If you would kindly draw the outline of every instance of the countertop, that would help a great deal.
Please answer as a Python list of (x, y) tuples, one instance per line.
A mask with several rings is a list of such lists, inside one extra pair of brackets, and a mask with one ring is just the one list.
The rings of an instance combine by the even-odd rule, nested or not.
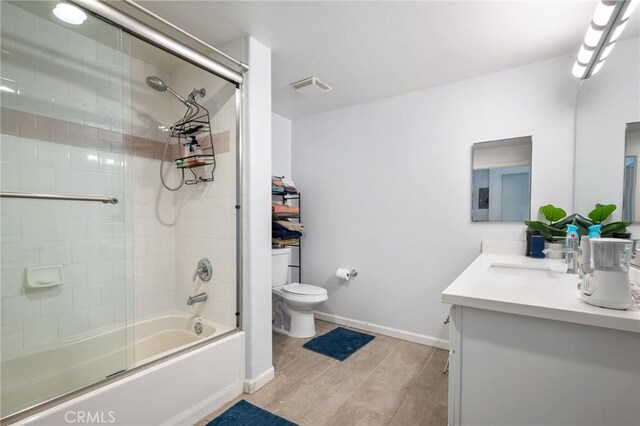
[[(579, 279), (577, 275), (566, 274), (566, 265), (564, 260), (541, 259), (533, 259), (525, 256), (483, 253), (449, 286), (442, 293), (442, 302), (449, 304), (507, 313), (607, 328), (631, 332), (640, 333), (640, 309), (637, 305), (627, 310), (616, 310), (597, 307), (585, 303), (581, 298), (577, 286)], [(540, 267), (548, 267), (559, 274), (554, 278), (537, 278), (494, 273), (489, 270), (492, 264), (503, 264)]]

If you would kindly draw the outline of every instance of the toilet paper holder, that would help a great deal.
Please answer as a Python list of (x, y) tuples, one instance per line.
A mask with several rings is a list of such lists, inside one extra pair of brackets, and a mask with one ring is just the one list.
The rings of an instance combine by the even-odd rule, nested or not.
[(351, 269), (350, 274), (351, 277), (353, 278), (357, 277), (358, 273), (359, 272), (355, 269)]

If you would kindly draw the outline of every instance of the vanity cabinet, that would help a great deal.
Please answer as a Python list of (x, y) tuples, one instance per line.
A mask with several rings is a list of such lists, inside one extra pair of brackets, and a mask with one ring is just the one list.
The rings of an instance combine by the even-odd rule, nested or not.
[(492, 274), (488, 271), (497, 263), (533, 264), (534, 260), (516, 256), (499, 256), (483, 254), (443, 292), (442, 301), (451, 305), (449, 377), (449, 425), (497, 426), (542, 425), (581, 425), (640, 426), (640, 312), (638, 308), (622, 311), (593, 307), (582, 302), (575, 286), (578, 279), (560, 275), (555, 279), (543, 279)]

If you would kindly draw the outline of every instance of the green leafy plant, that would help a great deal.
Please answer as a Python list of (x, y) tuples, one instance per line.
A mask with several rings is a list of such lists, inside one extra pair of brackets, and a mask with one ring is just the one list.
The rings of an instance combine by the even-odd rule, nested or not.
[(550, 204), (539, 207), (539, 211), (548, 222), (548, 223), (540, 221), (524, 221), (528, 228), (528, 230), (537, 231), (544, 237), (546, 241), (553, 242), (564, 235), (563, 229), (557, 225), (566, 215), (566, 211), (563, 209)]
[[(614, 204), (608, 204), (606, 205), (598, 203), (592, 211), (588, 215), (589, 219), (595, 224), (601, 224), (610, 217), (611, 214), (616, 210), (617, 206)], [(616, 233), (626, 233), (626, 228), (633, 223), (629, 221), (619, 221), (615, 222), (612, 222), (602, 226), (601, 231), (601, 237), (611, 237)]]

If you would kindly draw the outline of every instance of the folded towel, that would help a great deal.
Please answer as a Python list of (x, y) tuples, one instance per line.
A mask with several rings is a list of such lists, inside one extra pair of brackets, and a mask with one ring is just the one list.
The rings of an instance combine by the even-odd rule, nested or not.
[(285, 188), (281, 186), (272, 185), (272, 193), (283, 193), (285, 192)]
[(295, 216), (299, 215), (299, 208), (297, 207), (286, 204), (277, 203), (273, 202), (272, 205), (272, 213), (277, 216)]
[(272, 245), (278, 246), (293, 245), (297, 245), (300, 243), (300, 239), (291, 239), (285, 240), (278, 238), (272, 238)]
[(298, 231), (291, 231), (280, 229), (272, 229), (272, 238), (290, 239), (294, 239), (302, 237), (302, 233)]
[(291, 220), (279, 220), (274, 223), (276, 223), (284, 228), (288, 230), (294, 231), (298, 231), (303, 232), (305, 228), (303, 224), (290, 221)]

